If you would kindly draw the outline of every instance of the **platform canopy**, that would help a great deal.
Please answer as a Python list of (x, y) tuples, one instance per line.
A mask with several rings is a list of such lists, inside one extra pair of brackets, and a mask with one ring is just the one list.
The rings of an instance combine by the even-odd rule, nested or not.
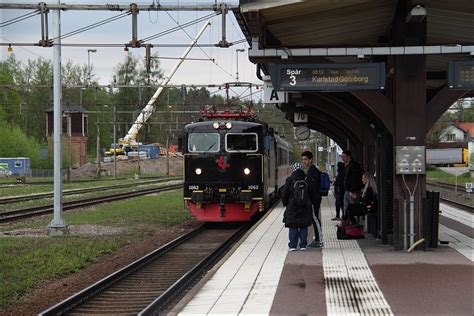
[[(241, 9), (237, 14), (240, 25), (250, 45), (257, 38), (260, 49), (279, 48), (286, 48), (290, 57), (294, 49), (303, 48), (348, 48), (424, 46), (444, 46), (446, 51), (474, 45), (474, 9), (472, 0), (439, 1), (435, 0), (414, 1), (374, 0), (346, 0), (342, 1), (324, 0), (240, 0)], [(426, 70), (427, 74), (427, 88), (439, 88), (446, 83), (449, 60), (469, 59), (473, 57), (465, 54), (456, 54), (452, 52), (448, 54), (427, 54)], [(375, 56), (360, 54), (365, 56), (312, 56), (304, 57), (292, 56), (297, 60), (344, 63), (380, 60), (380, 56)], [(402, 16), (405, 21), (415, 24), (420, 19), (426, 20), (426, 31), (420, 40), (418, 36), (420, 29), (414, 28), (413, 32), (404, 32), (403, 28), (410, 28), (410, 23), (396, 23), (396, 16)], [(264, 64), (273, 58), (267, 56), (250, 56), (251, 61)], [(418, 5), (422, 14), (425, 9), (425, 17), (421, 18), (420, 11), (413, 14), (399, 11), (409, 11)]]

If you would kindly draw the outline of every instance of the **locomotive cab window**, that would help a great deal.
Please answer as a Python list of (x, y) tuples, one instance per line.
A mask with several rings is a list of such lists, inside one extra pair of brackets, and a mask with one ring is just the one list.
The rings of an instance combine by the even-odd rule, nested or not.
[(257, 134), (253, 133), (227, 133), (225, 140), (226, 152), (257, 152), (258, 148)]
[(188, 140), (188, 152), (218, 152), (220, 149), (220, 138), (218, 133), (190, 133)]

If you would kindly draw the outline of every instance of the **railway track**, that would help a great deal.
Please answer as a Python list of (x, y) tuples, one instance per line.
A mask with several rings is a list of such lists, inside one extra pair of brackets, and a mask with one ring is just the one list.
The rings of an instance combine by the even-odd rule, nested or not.
[[(167, 191), (174, 190), (182, 187), (181, 180), (180, 183), (165, 186), (158, 188), (154, 188), (136, 191), (108, 195), (106, 196), (97, 197), (63, 203), (63, 209), (64, 211), (98, 204), (106, 202), (111, 202), (145, 195)], [(54, 209), (54, 205), (46, 205), (37, 207), (22, 209), (0, 213), (0, 223), (4, 223), (46, 214), (52, 213)]]
[[(48, 198), (52, 198), (54, 196), (54, 192), (48, 192), (46, 193), (41, 193), (31, 194), (19, 196), (15, 196), (0, 198), (0, 204), (4, 204), (15, 203), (23, 201), (38, 199)], [(127, 183), (129, 184), (122, 184), (107, 186), (101, 186), (83, 189), (79, 189), (63, 190), (63, 196), (81, 194), (93, 192), (100, 190), (102, 191), (109, 190), (124, 188), (129, 188), (133, 184)], [(134, 187), (154, 184), (161, 183), (172, 180), (177, 178), (163, 178), (165, 179), (146, 181), (140, 182), (133, 185)]]
[(469, 205), (448, 199), (442, 198), (440, 196), (440, 201), (444, 203), (448, 204), (463, 210), (467, 211), (471, 213), (474, 213), (474, 207), (471, 205)]
[(440, 201), (445, 203), (450, 204), (455, 207), (465, 210), (472, 213), (474, 212), (473, 205), (473, 193), (469, 193), (465, 192), (464, 186), (457, 185), (457, 193), (456, 190), (456, 186), (452, 184), (440, 182), (427, 182), (427, 188), (440, 192)]
[(152, 252), (138, 260), (39, 314), (40, 315), (56, 315), (60, 314), (77, 315), (138, 315), (153, 315), (164, 309), (169, 301), (176, 297), (190, 283), (215, 263), (230, 246), (236, 242), (248, 229), (250, 225), (226, 227), (206, 224), (196, 230), (173, 241)]
[(430, 186), (447, 189), (454, 191), (457, 189), (457, 191), (465, 193), (465, 188), (464, 184), (455, 185), (450, 183), (438, 182), (427, 182), (426, 184)]

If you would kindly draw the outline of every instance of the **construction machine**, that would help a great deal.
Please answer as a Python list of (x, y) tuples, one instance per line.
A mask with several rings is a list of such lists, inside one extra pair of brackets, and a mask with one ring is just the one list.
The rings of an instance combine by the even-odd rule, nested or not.
[(117, 144), (112, 144), (110, 150), (105, 153), (106, 156), (125, 155), (132, 151), (136, 152), (141, 144), (137, 142), (137, 136), (139, 131), (153, 113), (155, 106), (155, 102), (163, 90), (168, 84), (173, 76), (176, 72), (205, 30), (210, 25), (210, 21), (208, 19), (181, 57), (168, 76), (163, 79), (158, 88), (147, 104), (143, 109), (125, 136), (119, 139)]

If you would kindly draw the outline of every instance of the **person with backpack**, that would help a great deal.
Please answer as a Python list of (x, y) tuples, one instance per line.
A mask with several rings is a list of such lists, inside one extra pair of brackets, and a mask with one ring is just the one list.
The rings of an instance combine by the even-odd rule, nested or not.
[(293, 166), (293, 171), (291, 176), (287, 178), (282, 193), (282, 202), (284, 206), (286, 206), (283, 219), (285, 226), (289, 228), (289, 251), (295, 251), (299, 243), (300, 250), (302, 251), (306, 250), (307, 244), (308, 226), (311, 226), (311, 202), (309, 196), (309, 186), (306, 180), (306, 175), (303, 170), (303, 167), (301, 163), (295, 163)]
[(301, 154), (303, 163), (308, 169), (307, 172), (307, 176), (309, 188), (309, 193), (311, 201), (312, 207), (312, 216), (311, 218), (314, 230), (314, 241), (308, 245), (308, 248), (322, 248), (324, 244), (323, 245), (323, 240), (321, 227), (319, 217), (319, 212), (322, 198), (321, 189), (321, 173), (317, 167), (313, 163), (313, 153), (309, 151), (305, 151)]

